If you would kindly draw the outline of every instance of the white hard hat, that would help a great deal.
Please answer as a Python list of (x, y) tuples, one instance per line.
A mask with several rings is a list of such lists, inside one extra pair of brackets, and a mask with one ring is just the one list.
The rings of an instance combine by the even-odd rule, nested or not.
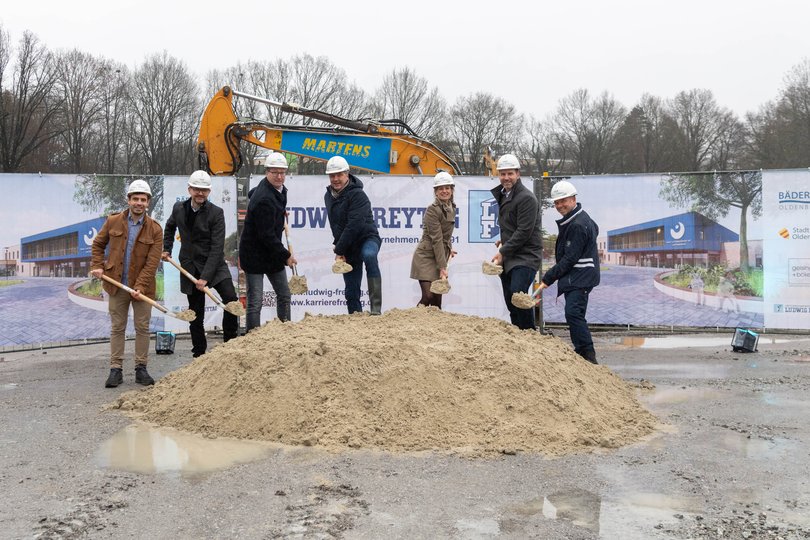
[(188, 186), (200, 189), (211, 189), (212, 185), (211, 179), (208, 173), (202, 170), (198, 170), (191, 174), (188, 180)]
[(283, 154), (276, 152), (271, 152), (267, 157), (264, 164), (265, 168), (280, 168), (287, 169), (288, 165), (287, 161)]
[(563, 180), (554, 184), (551, 189), (550, 198), (553, 202), (554, 201), (577, 195), (577, 191), (573, 184), (567, 181)]
[(433, 187), (436, 188), (442, 186), (454, 186), (454, 179), (449, 173), (442, 171), (435, 175), (434, 179), (434, 183)]
[(147, 182), (141, 179), (137, 179), (132, 182), (129, 186), (127, 192), (127, 196), (137, 193), (141, 193), (146, 194), (150, 197), (152, 196), (151, 188)]
[(497, 170), (520, 169), (520, 164), (518, 158), (512, 154), (505, 154), (499, 158), (497, 162)]
[(326, 174), (332, 174), (349, 171), (350, 169), (348, 162), (341, 156), (334, 156), (328, 160), (326, 167)]

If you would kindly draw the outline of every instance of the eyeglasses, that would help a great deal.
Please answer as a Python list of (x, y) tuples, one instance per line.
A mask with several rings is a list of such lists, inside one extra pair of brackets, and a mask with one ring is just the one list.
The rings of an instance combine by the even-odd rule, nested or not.
[(286, 171), (283, 170), (281, 171), (266, 170), (266, 173), (271, 175), (280, 176), (284, 176), (286, 175)]
[(203, 194), (210, 192), (210, 189), (206, 188), (203, 188), (191, 187), (192, 191)]

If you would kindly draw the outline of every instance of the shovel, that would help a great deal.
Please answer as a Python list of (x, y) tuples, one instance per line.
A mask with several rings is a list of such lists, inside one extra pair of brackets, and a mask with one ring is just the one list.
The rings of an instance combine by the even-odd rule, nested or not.
[[(141, 293), (140, 298), (167, 315), (176, 319), (188, 322), (194, 321), (196, 318), (196, 314), (191, 310), (187, 310), (177, 313), (172, 312), (152, 299), (142, 294)], [(102, 274), (101, 278), (106, 281), (129, 293), (133, 293), (136, 291), (129, 287), (107, 276)]]
[[(448, 278), (441, 278), (430, 283), (430, 292), (434, 294), (446, 294), (450, 292), (451, 288), (449, 283)], [(447, 262), (447, 269), (449, 269), (449, 264), (453, 257), (452, 253)]]
[[(238, 317), (245, 315), (245, 310), (243, 305), (238, 301), (232, 301), (225, 304), (218, 298), (213, 293), (208, 287), (204, 287), (202, 291), (220, 307), (224, 310)], [(176, 268), (184, 275), (196, 285), (197, 279), (189, 272), (170, 257), (169, 256), (166, 260), (172, 264)]]
[(537, 291), (530, 295), (524, 292), (517, 292), (512, 295), (511, 302), (515, 307), (522, 309), (530, 309), (535, 307), (542, 299), (542, 289), (538, 289)]
[[(293, 274), (289, 281), (289, 286), (291, 294), (307, 294), (308, 288), (306, 277), (298, 275), (297, 269), (297, 265), (293, 265), (291, 268)], [(286, 212), (285, 217), (284, 230), (287, 243), (287, 249), (290, 253), (293, 257), (293, 249), (289, 237), (289, 227)]]

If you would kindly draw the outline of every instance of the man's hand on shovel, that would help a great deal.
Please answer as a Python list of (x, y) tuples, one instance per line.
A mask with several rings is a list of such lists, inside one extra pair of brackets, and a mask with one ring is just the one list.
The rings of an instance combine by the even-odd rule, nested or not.
[(165, 251), (161, 258), (171, 264), (176, 268), (195, 285), (197, 289), (205, 293), (210, 298), (220, 307), (224, 310), (236, 316), (243, 316), (245, 312), (244, 308), (240, 302), (236, 301), (229, 302), (225, 304), (218, 298), (217, 298), (207, 286), (207, 280), (198, 279), (170, 257)]

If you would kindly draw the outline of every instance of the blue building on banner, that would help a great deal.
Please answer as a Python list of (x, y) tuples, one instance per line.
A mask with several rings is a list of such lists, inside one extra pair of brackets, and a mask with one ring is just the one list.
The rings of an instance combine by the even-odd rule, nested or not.
[(723, 263), (722, 256), (725, 242), (739, 242), (739, 234), (696, 212), (689, 212), (608, 231), (606, 252), (619, 254), (618, 264), (631, 266), (674, 267), (686, 264), (704, 266)]
[(29, 236), (20, 239), (20, 260), (24, 263), (32, 263), (30, 269), (32, 277), (85, 277), (89, 272), (90, 266), (92, 242), (107, 219), (103, 217), (89, 220)]

